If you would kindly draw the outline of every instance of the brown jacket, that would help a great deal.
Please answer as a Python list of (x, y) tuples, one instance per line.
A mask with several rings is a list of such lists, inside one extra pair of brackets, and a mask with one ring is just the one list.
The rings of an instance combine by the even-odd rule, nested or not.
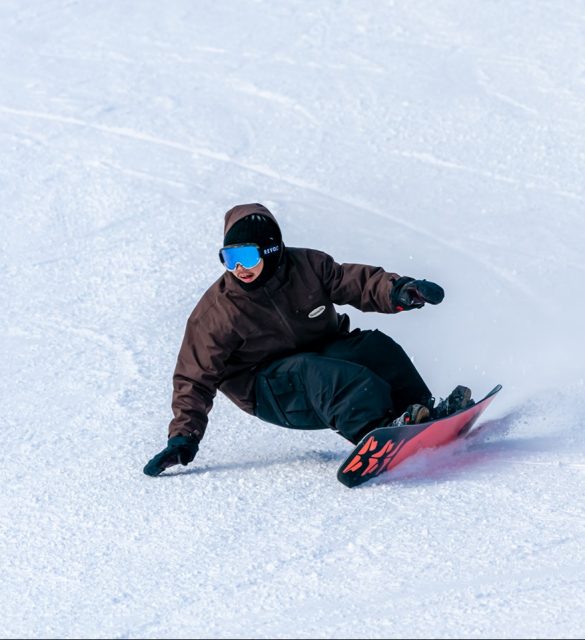
[[(305, 350), (347, 330), (347, 316), (339, 316), (333, 306), (349, 304), (363, 311), (394, 313), (390, 300), (393, 283), (399, 276), (377, 267), (357, 264), (338, 264), (327, 254), (316, 250), (300, 248), (285, 248), (278, 270), (265, 285), (254, 291), (245, 291), (230, 272), (224, 273), (204, 294), (189, 317), (173, 378), (174, 388), (172, 403), (174, 417), (169, 426), (169, 436), (194, 434), (198, 441), (203, 437), (215, 394), (218, 389), (246, 412), (254, 414), (254, 392), (255, 368), (285, 355)], [(225, 233), (239, 220), (255, 212), (274, 217), (264, 206), (255, 204), (237, 206), (227, 212), (225, 219)]]

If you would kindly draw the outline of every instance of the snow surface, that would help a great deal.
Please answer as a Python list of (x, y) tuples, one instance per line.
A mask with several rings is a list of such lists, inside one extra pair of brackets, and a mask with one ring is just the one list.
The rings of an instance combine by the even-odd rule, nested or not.
[[(584, 340), (585, 4), (580, 0), (194, 1), (3, 0), (0, 4), (0, 346), (2, 450), (0, 633), (3, 637), (254, 637), (343, 638), (412, 637), (582, 637), (585, 627), (585, 457)], [(500, 382), (505, 388), (482, 419), (487, 427), (477, 438), (416, 457), (377, 481), (349, 491), (334, 478), (349, 445), (333, 432), (294, 432), (261, 423), (219, 396), (196, 462), (153, 480), (141, 468), (165, 443), (170, 412), (171, 378), (186, 319), (198, 298), (222, 270), (217, 257), (225, 211), (236, 203), (264, 202), (280, 220), (287, 245), (324, 249), (341, 261), (363, 262), (442, 283), (448, 293), (442, 305), (394, 317), (350, 311), (354, 326), (384, 329), (406, 348), (437, 397), (464, 382), (478, 398)]]

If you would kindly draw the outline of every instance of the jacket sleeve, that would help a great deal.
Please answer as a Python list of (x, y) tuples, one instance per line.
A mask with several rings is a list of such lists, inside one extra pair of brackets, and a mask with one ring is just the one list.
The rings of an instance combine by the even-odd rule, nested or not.
[(322, 282), (333, 303), (341, 305), (348, 304), (364, 312), (398, 313), (391, 302), (391, 293), (395, 282), (400, 277), (397, 273), (387, 272), (380, 267), (358, 264), (346, 263), (340, 264), (334, 261), (332, 257), (324, 253), (320, 253)]
[(174, 416), (169, 425), (169, 437), (180, 435), (191, 435), (200, 443), (208, 423), (208, 415), (212, 407), (216, 392), (225, 370), (225, 363), (232, 351), (230, 336), (219, 335), (205, 326), (204, 318), (197, 320), (190, 318), (186, 328), (173, 377), (173, 385), (172, 408)]

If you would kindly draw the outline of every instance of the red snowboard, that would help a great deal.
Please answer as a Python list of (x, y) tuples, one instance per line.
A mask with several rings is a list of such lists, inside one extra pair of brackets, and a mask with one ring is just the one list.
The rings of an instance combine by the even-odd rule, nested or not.
[(485, 410), (502, 387), (498, 384), (486, 397), (469, 408), (457, 412), (444, 418), (419, 424), (394, 427), (389, 426), (375, 429), (363, 437), (339, 468), (337, 475), (338, 480), (348, 487), (357, 486), (384, 472), (392, 469), (406, 459), (422, 449), (442, 446), (467, 433), (479, 417)]

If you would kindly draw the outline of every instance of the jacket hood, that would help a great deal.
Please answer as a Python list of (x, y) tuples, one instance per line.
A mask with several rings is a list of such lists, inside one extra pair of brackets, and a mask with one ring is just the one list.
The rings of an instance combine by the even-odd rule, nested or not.
[(242, 219), (253, 214), (259, 214), (269, 218), (280, 228), (273, 214), (264, 206), (258, 203), (247, 204), (237, 205), (229, 210), (225, 215), (224, 232), (224, 238), (233, 226)]

